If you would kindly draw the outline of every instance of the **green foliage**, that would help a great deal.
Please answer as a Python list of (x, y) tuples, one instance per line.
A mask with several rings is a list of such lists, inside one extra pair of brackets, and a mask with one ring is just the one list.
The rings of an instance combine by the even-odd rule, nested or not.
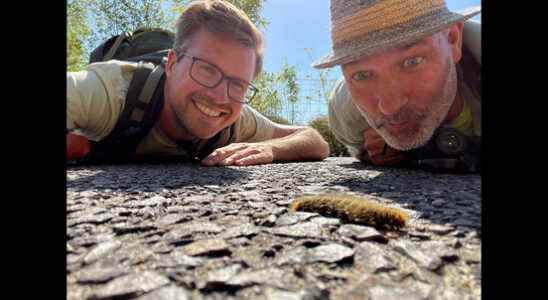
[[(329, 95), (336, 81), (329, 79), (329, 73), (334, 69), (330, 68), (322, 69), (318, 70), (318, 75), (319, 85), (316, 91), (318, 99), (322, 100), (323, 104), (327, 105), (329, 100)], [(304, 50), (307, 55), (310, 59), (311, 62), (314, 61), (311, 54), (312, 50), (311, 48), (305, 48)], [(310, 75), (306, 77), (313, 78)]]
[(277, 81), (280, 87), (282, 99), (284, 99), (289, 113), (288, 120), (291, 124), (295, 124), (296, 115), (297, 111), (296, 110), (298, 99), (299, 91), (299, 87), (297, 84), (297, 72), (295, 66), (290, 66), (285, 60), (282, 67), (282, 68), (277, 75)]
[(297, 72), (295, 66), (290, 66), (285, 60), (282, 67), (282, 68), (277, 75), (277, 81), (283, 83), (283, 87), (282, 91), (288, 102), (295, 103), (298, 101), (299, 87), (297, 84)]
[(262, 114), (266, 116), (276, 116), (280, 115), (281, 110), (282, 106), (282, 101), (279, 96), (278, 91), (275, 84), (277, 75), (263, 70), (257, 77), (254, 82), (254, 84), (259, 90), (250, 104), (251, 108), (252, 107)]
[[(162, 28), (174, 31), (175, 22), (184, 8), (191, 0), (70, 0), (67, 4), (68, 17), (67, 54), (68, 70), (77, 70), (87, 64), (89, 53), (103, 41), (122, 32), (132, 32), (142, 27), (153, 28)], [(259, 27), (265, 28), (269, 23), (260, 15), (264, 0), (228, 0), (247, 13), (251, 20)]]
[(112, 36), (125, 32), (132, 32), (142, 27), (151, 28), (171, 28), (171, 15), (167, 14), (162, 8), (166, 0), (90, 0), (86, 1), (88, 9), (90, 13), (89, 18), (95, 21), (95, 29), (90, 39), (90, 49), (94, 48), (101, 42)]
[(320, 116), (310, 121), (309, 125), (317, 130), (323, 137), (329, 145), (330, 149), (330, 156), (350, 156), (346, 148), (343, 144), (338, 141), (330, 129), (328, 125), (328, 120), (326, 116)]
[(167, 0), (69, 0), (67, 3), (67, 67), (68, 71), (73, 71), (78, 70), (87, 64), (90, 51), (96, 47), (102, 42), (107, 39), (122, 32), (132, 32), (142, 27), (146, 27), (151, 28), (155, 27), (166, 28), (171, 28), (171, 15), (166, 14), (162, 6)]
[(281, 70), (276, 73), (262, 71), (256, 79), (254, 84), (259, 90), (250, 105), (265, 116), (281, 118), (290, 124), (295, 124), (296, 108), (298, 101), (299, 88), (297, 84), (297, 75), (296, 67), (284, 63)]
[(263, 5), (264, 0), (227, 0), (245, 12), (253, 23), (259, 28), (265, 28), (268, 24), (267, 20), (262, 17), (260, 13), (261, 13)]
[(86, 8), (81, 1), (75, 0), (67, 1), (67, 71), (77, 71), (82, 69), (87, 63), (87, 59), (84, 55), (85, 53), (84, 42), (91, 32), (85, 21)]

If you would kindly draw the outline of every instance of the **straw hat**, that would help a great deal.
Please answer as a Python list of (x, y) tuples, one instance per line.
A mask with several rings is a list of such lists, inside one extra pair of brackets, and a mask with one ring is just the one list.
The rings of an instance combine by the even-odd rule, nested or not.
[(456, 22), (463, 21), (481, 12), (481, 7), (473, 7), (457, 13), (449, 11), (444, 0), (331, 0), (331, 23), (332, 53), (317, 61), (312, 66), (316, 68), (326, 68), (347, 63), (371, 55), (417, 41), (447, 27)]

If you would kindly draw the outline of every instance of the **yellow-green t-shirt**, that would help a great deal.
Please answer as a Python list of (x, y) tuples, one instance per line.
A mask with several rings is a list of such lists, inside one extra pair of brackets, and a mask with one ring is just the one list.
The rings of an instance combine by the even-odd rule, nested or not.
[(456, 119), (451, 122), (451, 127), (452, 127), (458, 130), (467, 136), (473, 136), (474, 134), (474, 123), (472, 113), (470, 107), (467, 103), (467, 101), (464, 101), (463, 109)]

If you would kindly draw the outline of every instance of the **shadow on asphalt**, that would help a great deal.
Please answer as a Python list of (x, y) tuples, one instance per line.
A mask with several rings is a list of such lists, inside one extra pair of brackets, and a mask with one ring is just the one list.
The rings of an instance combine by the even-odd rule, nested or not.
[[(357, 161), (347, 164), (340, 164), (339, 167), (362, 171), (379, 171), (378, 175), (367, 177), (347, 177), (331, 181), (327, 185), (336, 185), (346, 187), (351, 191), (366, 195), (371, 194), (392, 200), (419, 213), (421, 219), (427, 219), (435, 224), (452, 225), (457, 226), (465, 232), (476, 230), (481, 231), (481, 192), (476, 180), (481, 180), (480, 175), (474, 174), (433, 173), (409, 168), (379, 167), (363, 164)], [(436, 201), (443, 204), (432, 205)]]
[[(108, 164), (82, 165), (75, 165), (67, 166), (67, 187), (76, 192), (84, 191), (92, 189), (101, 190), (139, 191), (148, 192), (156, 192), (165, 189), (174, 189), (183, 188), (191, 186), (203, 186), (208, 185), (227, 186), (239, 182), (246, 183), (246, 179), (250, 176), (250, 173), (244, 169), (233, 167), (205, 167), (195, 163), (165, 163), (156, 162), (152, 163), (122, 164), (106, 165)], [(77, 177), (73, 177), (68, 174), (70, 170), (84, 170), (87, 172), (77, 172), (82, 175)]]

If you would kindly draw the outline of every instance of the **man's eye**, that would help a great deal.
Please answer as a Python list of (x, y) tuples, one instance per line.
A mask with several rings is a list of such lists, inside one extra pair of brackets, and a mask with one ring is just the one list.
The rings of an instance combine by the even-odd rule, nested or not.
[(203, 64), (201, 66), (200, 64), (198, 71), (199, 69), (200, 74), (208, 76), (215, 76), (217, 75), (217, 71), (211, 66)]
[(403, 63), (403, 67), (406, 68), (414, 66), (421, 64), (424, 60), (424, 58), (422, 57), (412, 57), (414, 58), (409, 58), (404, 61)]
[(362, 71), (358, 71), (352, 75), (352, 79), (358, 81), (363, 81), (368, 79), (372, 76), (371, 72)]
[(246, 85), (244, 83), (237, 81), (232, 81), (231, 84), (232, 85), (231, 88), (233, 88), (235, 92), (242, 93), (246, 90)]

